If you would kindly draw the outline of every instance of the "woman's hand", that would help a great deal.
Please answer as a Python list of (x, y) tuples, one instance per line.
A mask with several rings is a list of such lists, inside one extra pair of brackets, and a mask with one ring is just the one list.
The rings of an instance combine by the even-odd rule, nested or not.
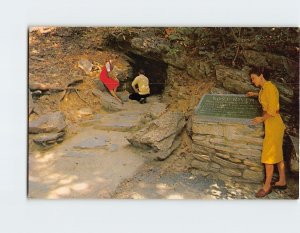
[(258, 93), (254, 92), (248, 92), (247, 91), (246, 96), (250, 97), (254, 96), (258, 96)]
[(252, 123), (254, 124), (258, 124), (264, 122), (264, 118), (262, 117), (254, 117), (256, 118), (252, 119)]

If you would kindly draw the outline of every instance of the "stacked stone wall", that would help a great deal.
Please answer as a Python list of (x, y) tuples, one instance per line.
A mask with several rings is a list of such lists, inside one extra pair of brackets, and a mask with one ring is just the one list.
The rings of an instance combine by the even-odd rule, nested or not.
[(195, 114), (192, 118), (192, 150), (193, 158), (191, 165), (193, 169), (192, 172), (195, 174), (200, 174), (206, 176), (210, 174), (212, 176), (224, 180), (233, 180), (239, 182), (262, 182), (264, 175), (264, 168), (260, 161), (261, 157), (263, 137), (264, 133), (262, 125), (250, 125), (238, 123), (218, 122), (212, 122), (202, 121), (200, 117)]

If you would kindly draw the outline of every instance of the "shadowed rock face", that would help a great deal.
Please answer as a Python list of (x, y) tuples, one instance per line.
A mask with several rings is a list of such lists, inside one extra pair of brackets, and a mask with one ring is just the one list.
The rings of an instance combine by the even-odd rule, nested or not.
[(29, 133), (44, 133), (55, 132), (59, 132), (65, 129), (66, 126), (64, 113), (63, 113), (59, 111), (58, 112), (50, 113), (46, 114), (35, 120), (29, 122)]
[(242, 70), (234, 69), (221, 65), (217, 65), (216, 67), (215, 65), (216, 73), (216, 78), (222, 85), (226, 90), (235, 93), (244, 94), (249, 91), (258, 91), (258, 89), (256, 88), (251, 84), (248, 72)]
[(242, 52), (246, 60), (249, 65), (258, 66), (263, 66), (268, 68), (272, 70), (284, 70), (287, 75), (285, 78), (290, 79), (296, 76), (298, 71), (297, 70), (297, 62), (294, 61), (286, 57), (270, 53), (263, 52), (259, 52), (252, 50), (246, 50)]
[[(217, 65), (216, 67), (215, 65), (216, 73), (216, 77), (217, 79), (227, 91), (234, 93), (244, 94), (249, 91), (254, 91), (258, 92), (258, 88), (255, 88), (251, 83), (249, 77), (248, 71), (246, 70), (242, 70), (234, 69), (221, 65)], [(282, 83), (280, 83), (277, 81), (271, 80), (275, 84), (279, 91), (280, 95), (280, 99), (281, 103), (285, 105), (294, 103), (293, 102), (294, 94), (293, 89), (286, 84)]]
[(144, 70), (146, 76), (148, 77), (149, 81), (150, 90), (151, 94), (159, 94), (163, 93), (165, 87), (167, 76), (167, 64), (162, 61), (159, 61), (135, 54), (131, 52), (127, 54), (130, 59), (130, 61), (129, 61), (133, 68), (132, 71), (132, 76), (128, 81), (127, 87), (130, 87), (126, 90), (132, 92), (131, 85), (133, 79), (137, 76), (140, 69)]
[(183, 113), (172, 112), (168, 112), (156, 120), (150, 122), (142, 129), (134, 133), (127, 137), (127, 140), (133, 145), (138, 147), (151, 149), (155, 154), (155, 158), (162, 160), (167, 158), (180, 144), (177, 139), (177, 137), (180, 133), (185, 125), (185, 121)]
[[(251, 83), (249, 79), (249, 74), (246, 68), (242, 70), (236, 69), (221, 65), (215, 65), (216, 73), (216, 78), (217, 80), (225, 91), (229, 91), (233, 93), (240, 94), (244, 94), (250, 91), (258, 92), (260, 90), (254, 87)], [(281, 83), (277, 81), (272, 78), (271, 81), (277, 88), (279, 92), (280, 96), (280, 112), (282, 112), (282, 117), (285, 123), (288, 127), (287, 133), (290, 134), (291, 130), (293, 124), (298, 124), (297, 121), (292, 119), (298, 118), (298, 114), (297, 95), (293, 88), (286, 83)], [(292, 77), (288, 77), (289, 80)]]

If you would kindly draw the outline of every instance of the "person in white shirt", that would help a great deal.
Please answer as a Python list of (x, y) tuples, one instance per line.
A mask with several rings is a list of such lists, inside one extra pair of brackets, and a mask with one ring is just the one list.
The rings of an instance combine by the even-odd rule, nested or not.
[(129, 99), (138, 101), (142, 104), (146, 103), (146, 100), (149, 95), (150, 97), (150, 93), (149, 80), (145, 75), (144, 71), (142, 69), (139, 71), (139, 75), (133, 80), (132, 84), (133, 90), (136, 92), (129, 95)]

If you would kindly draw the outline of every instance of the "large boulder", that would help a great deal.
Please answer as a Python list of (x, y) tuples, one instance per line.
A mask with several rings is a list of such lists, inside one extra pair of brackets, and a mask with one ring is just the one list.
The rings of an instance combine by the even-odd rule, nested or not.
[(122, 104), (119, 102), (112, 96), (108, 93), (103, 92), (99, 90), (93, 90), (92, 92), (95, 96), (99, 97), (101, 103), (103, 108), (107, 110), (108, 111), (119, 111), (124, 109)]
[(158, 37), (134, 37), (130, 42), (131, 47), (134, 51), (135, 53), (140, 55), (153, 54), (161, 55), (161, 54), (166, 52), (169, 50), (170, 46), (169, 42), (166, 39)]
[(187, 56), (185, 55), (183, 51), (177, 52), (172, 52), (172, 50), (168, 50), (170, 51), (166, 54), (164, 54), (162, 60), (166, 63), (179, 69), (185, 69), (186, 67)]
[(60, 132), (64, 130), (66, 126), (65, 119), (63, 112), (58, 111), (56, 112), (50, 113), (43, 115), (37, 119), (29, 122), (29, 133), (43, 133), (56, 132)]
[(298, 66), (297, 62), (294, 61), (287, 58), (283, 56), (273, 54), (265, 52), (259, 52), (251, 50), (245, 50), (244, 49), (243, 54), (246, 60), (247, 64), (252, 65), (257, 67), (261, 66), (266, 67), (272, 70), (283, 70), (289, 77), (293, 77), (297, 76), (298, 70)]
[(107, 91), (107, 90), (102, 81), (101, 82), (98, 76), (95, 80), (94, 78), (94, 84), (96, 85), (97, 89), (98, 89), (103, 92)]
[(89, 74), (91, 71), (93, 67), (93, 65), (89, 60), (85, 59), (80, 59), (80, 61), (78, 63), (78, 67), (85, 71), (86, 74)]
[(91, 108), (82, 108), (77, 111), (77, 115), (81, 117), (89, 116), (93, 114), (93, 112)]
[[(250, 80), (248, 71), (246, 70), (240, 70), (234, 69), (221, 65), (217, 65), (216, 68), (216, 75), (217, 79), (227, 91), (238, 94), (244, 94), (249, 91), (254, 91), (258, 92), (259, 90), (252, 85)], [(272, 81), (277, 87), (279, 91), (281, 100), (283, 104), (289, 104), (293, 103), (294, 94), (293, 89), (286, 84), (277, 82), (278, 81), (273, 80)]]
[(292, 88), (286, 84), (277, 82), (277, 81), (272, 80), (272, 83), (274, 83), (278, 89), (280, 96), (282, 102), (280, 103), (287, 104), (292, 104), (293, 102), (294, 96), (294, 92)]
[(179, 147), (180, 143), (178, 137), (184, 126), (186, 122), (183, 114), (176, 112), (167, 112), (157, 119), (146, 124), (144, 128), (134, 133), (127, 137), (127, 140), (133, 145), (142, 148), (147, 149), (151, 149), (155, 153), (155, 157), (160, 160), (166, 159), (173, 151)]
[[(113, 71), (113, 75), (121, 82), (122, 82), (126, 81), (128, 77), (132, 76), (132, 67), (128, 64), (130, 63), (126, 63), (126, 64), (115, 65)], [(124, 61), (123, 62), (124, 64)]]
[(194, 62), (188, 63), (187, 68), (187, 73), (194, 78), (199, 80), (209, 77), (213, 70), (210, 64), (207, 63), (202, 61), (196, 61)]
[(234, 69), (221, 65), (217, 65), (216, 67), (215, 65), (216, 73), (216, 77), (217, 79), (226, 90), (237, 94), (244, 94), (249, 91), (258, 91), (258, 89), (254, 87), (251, 83), (248, 72), (244, 70), (240, 70)]
[(123, 92), (118, 92), (116, 93), (119, 98), (124, 102), (128, 102), (129, 98), (129, 92), (125, 91), (121, 91)]

